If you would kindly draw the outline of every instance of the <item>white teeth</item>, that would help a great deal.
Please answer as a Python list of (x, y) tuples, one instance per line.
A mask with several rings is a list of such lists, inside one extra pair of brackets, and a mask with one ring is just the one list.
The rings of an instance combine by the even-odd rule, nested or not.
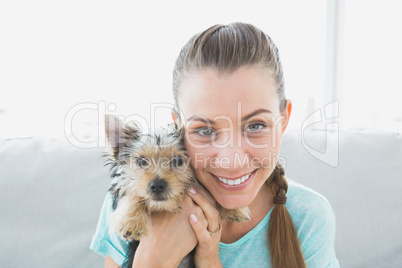
[(249, 174), (248, 174), (242, 177), (235, 180), (229, 180), (222, 178), (218, 177), (219, 180), (225, 184), (230, 185), (238, 185), (246, 181), (249, 177), (251, 173)]

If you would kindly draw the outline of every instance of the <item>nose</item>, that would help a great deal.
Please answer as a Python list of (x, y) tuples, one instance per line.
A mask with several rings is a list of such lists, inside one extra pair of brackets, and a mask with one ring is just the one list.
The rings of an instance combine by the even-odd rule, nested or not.
[(167, 184), (166, 180), (157, 178), (159, 179), (155, 179), (150, 182), (149, 187), (152, 193), (157, 194), (163, 193), (165, 190), (167, 186)]
[(235, 137), (233, 142), (230, 145), (229, 143), (224, 146), (217, 148), (216, 156), (220, 161), (221, 166), (225, 168), (227, 172), (236, 171), (240, 169), (247, 169), (249, 165), (249, 154), (247, 146), (244, 139), (239, 140), (238, 142), (237, 137)]

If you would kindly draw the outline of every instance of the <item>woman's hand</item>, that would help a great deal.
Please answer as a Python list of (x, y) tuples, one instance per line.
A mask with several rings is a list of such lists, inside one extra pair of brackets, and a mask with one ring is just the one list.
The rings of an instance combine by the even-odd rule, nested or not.
[[(190, 216), (190, 222), (198, 240), (198, 244), (196, 248), (194, 259), (195, 265), (197, 268), (210, 267), (222, 267), (219, 257), (219, 244), (221, 236), (221, 230), (222, 226), (218, 210), (216, 208), (216, 201), (208, 191), (199, 184), (189, 189), (189, 195), (192, 199), (201, 209), (197, 211)], [(207, 221), (207, 226), (203, 223)]]
[(152, 215), (151, 222), (147, 227), (148, 235), (142, 237), (134, 258), (133, 267), (172, 267), (176, 268), (184, 257), (194, 249), (198, 241), (192, 227), (189, 223), (188, 220), (191, 214), (195, 214), (200, 217), (198, 225), (203, 227), (206, 231), (207, 220), (201, 217), (202, 211), (199, 206), (196, 205), (189, 196), (185, 196), (182, 203), (182, 211), (174, 214), (167, 212), (156, 213)]

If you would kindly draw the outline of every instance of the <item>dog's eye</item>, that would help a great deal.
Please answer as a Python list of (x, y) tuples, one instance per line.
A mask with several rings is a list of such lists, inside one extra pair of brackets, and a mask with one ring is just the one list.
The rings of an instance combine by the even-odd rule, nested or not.
[(177, 156), (172, 159), (172, 163), (173, 167), (179, 167), (183, 165), (184, 163), (184, 161), (182, 157), (181, 156)]
[(137, 165), (140, 167), (144, 168), (148, 167), (149, 163), (147, 159), (143, 158), (138, 158), (137, 161)]

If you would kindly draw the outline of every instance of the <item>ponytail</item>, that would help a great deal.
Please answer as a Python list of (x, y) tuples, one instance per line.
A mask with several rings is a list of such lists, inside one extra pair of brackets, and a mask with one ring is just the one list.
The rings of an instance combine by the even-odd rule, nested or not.
[(278, 162), (273, 172), (267, 181), (270, 186), (275, 198), (280, 202), (276, 201), (270, 218), (268, 233), (268, 246), (270, 251), (272, 267), (277, 268), (304, 268), (306, 267), (294, 225), (289, 213), (284, 203), (279, 200), (286, 200), (286, 194), (288, 189), (288, 185), (284, 175), (284, 169)]

